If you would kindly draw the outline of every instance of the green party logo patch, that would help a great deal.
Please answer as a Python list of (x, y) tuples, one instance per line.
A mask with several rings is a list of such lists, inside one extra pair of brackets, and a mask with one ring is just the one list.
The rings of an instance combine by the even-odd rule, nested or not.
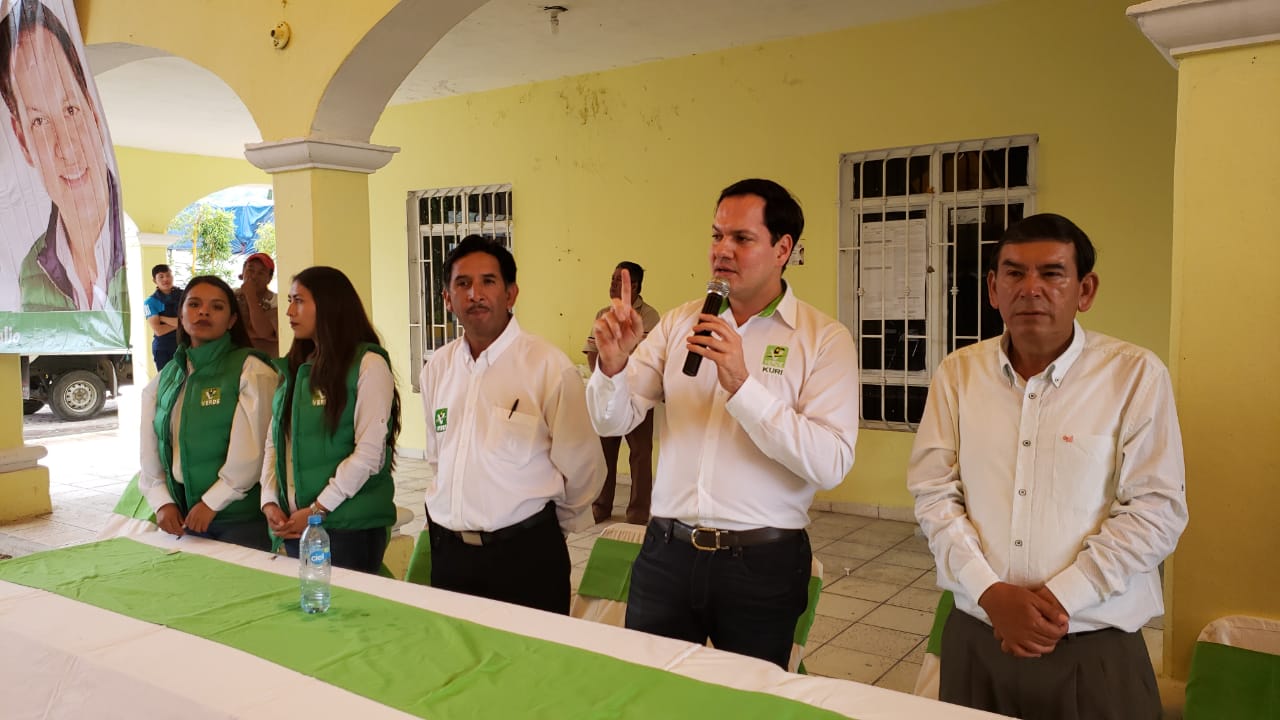
[(326, 398), (323, 390), (316, 389), (312, 391), (311, 400), (311, 404), (314, 406), (324, 406), (326, 402)]
[(784, 370), (789, 350), (787, 346), (768, 345), (765, 350), (762, 362), (762, 371), (774, 374), (782, 374)]
[(202, 389), (200, 403), (202, 407), (206, 407), (219, 405), (221, 400), (221, 390), (218, 386)]
[(447, 427), (448, 408), (437, 408), (434, 413), (434, 424), (436, 432), (444, 432)]

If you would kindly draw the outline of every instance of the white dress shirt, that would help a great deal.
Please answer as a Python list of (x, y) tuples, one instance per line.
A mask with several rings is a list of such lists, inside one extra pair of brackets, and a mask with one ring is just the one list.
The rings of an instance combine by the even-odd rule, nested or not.
[(426, 458), (436, 472), (424, 495), (432, 522), (454, 531), (493, 531), (520, 522), (541, 510), (550, 499), (555, 502), (559, 524), (565, 533), (581, 531), (595, 524), (590, 508), (603, 483), (605, 468), (602, 448), (587, 416), (582, 379), (564, 352), (539, 337), (523, 332), (513, 317), (501, 335), (475, 359), (465, 335), (435, 352), (421, 371), (420, 386), (427, 421)]
[(657, 403), (665, 403), (665, 417), (657, 423), (660, 449), (651, 506), (654, 516), (678, 519), (687, 523), (734, 530), (768, 527), (799, 529), (808, 526), (808, 510), (816, 490), (837, 487), (852, 467), (859, 419), (859, 391), (856, 350), (847, 328), (796, 298), (788, 286), (780, 300), (739, 327), (729, 309), (720, 315), (740, 334), (749, 377), (731, 398), (719, 383), (714, 363), (707, 359), (694, 379), (682, 374), (687, 342), (703, 301), (689, 302), (669, 312), (629, 357), (626, 369), (609, 379), (598, 367), (588, 383), (587, 401), (596, 430), (602, 436), (622, 436), (632, 430)]
[[(243, 364), (239, 382), (239, 395), (232, 423), (227, 455), (215, 481), (200, 499), (211, 509), (217, 512), (245, 496), (259, 480), (263, 462), (263, 449), (271, 419), (272, 399), (279, 378), (274, 368), (250, 355)], [(154, 425), (159, 379), (158, 375), (145, 386), (141, 397), (140, 460), (139, 489), (154, 511), (174, 501), (169, 492)], [(180, 437), (184, 393), (180, 391), (170, 417), (171, 436), (173, 440), (172, 473), (176, 483), (183, 484), (180, 446), (176, 439)]]
[[(336, 510), (343, 502), (361, 490), (371, 476), (381, 470), (385, 458), (386, 437), (395, 388), (394, 379), (390, 368), (383, 356), (367, 351), (362, 358), (358, 374), (354, 412), (355, 444), (352, 454), (339, 463), (332, 477), (316, 499), (319, 504), (330, 511)], [(262, 490), (262, 505), (279, 502), (274, 422), (272, 417), (272, 427), (266, 438), (261, 478)], [(291, 436), (286, 446), (286, 489), (289, 507), (284, 511), (291, 513), (297, 510), (294, 488), (292, 453), (294, 449)]]
[(915, 511), (937, 561), (939, 586), (954, 591), (959, 609), (990, 622), (976, 601), (997, 580), (1025, 587), (1047, 586), (1070, 616), (1070, 633), (1114, 626), (1130, 633), (1164, 610), (1157, 566), (1172, 552), (1187, 522), (1182, 445), (1169, 373), (1151, 351), (1083, 329), (1077, 322), (1069, 348), (1040, 374), (1023, 381), (1012, 368), (1005, 351), (1006, 338), (994, 338), (951, 353), (936, 371), (911, 458), (907, 485), (916, 498)]

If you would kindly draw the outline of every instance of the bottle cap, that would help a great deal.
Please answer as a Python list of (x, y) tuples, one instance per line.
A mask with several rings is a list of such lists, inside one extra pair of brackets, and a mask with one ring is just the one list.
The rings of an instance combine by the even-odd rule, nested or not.
[(318, 526), (322, 524), (323, 517), (317, 514), (313, 514), (308, 517), (308, 525), (314, 526)]

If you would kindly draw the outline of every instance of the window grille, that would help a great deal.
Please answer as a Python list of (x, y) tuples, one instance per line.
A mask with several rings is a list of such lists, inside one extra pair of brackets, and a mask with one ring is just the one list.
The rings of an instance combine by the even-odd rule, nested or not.
[(1021, 136), (844, 154), (840, 159), (840, 220), (838, 254), (839, 317), (856, 339), (860, 356), (862, 425), (872, 429), (915, 430), (922, 416), (932, 372), (948, 352), (1002, 333), (1003, 327), (998, 312), (989, 305), (985, 277), (993, 250), (1005, 228), (1033, 212), (1036, 136)]
[(413, 191), (409, 193), (407, 205), (409, 236), (408, 248), (410, 299), (409, 321), (413, 391), (418, 391), (418, 370), (432, 352), (460, 336), (462, 329), (456, 318), (445, 310), (442, 294), (448, 283), (443, 274), (443, 263), (449, 252), (466, 236), (476, 234), (499, 241), (508, 250), (512, 249), (512, 188), (509, 184)]

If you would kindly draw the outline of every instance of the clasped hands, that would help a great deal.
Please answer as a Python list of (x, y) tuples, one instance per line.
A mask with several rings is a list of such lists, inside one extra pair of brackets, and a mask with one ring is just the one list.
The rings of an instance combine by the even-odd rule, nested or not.
[(986, 612), (992, 623), (995, 638), (1000, 641), (1002, 651), (1020, 658), (1033, 658), (1051, 653), (1067, 631), (1069, 615), (1047, 586), (1030, 589), (998, 581), (983, 593), (978, 603)]
[[(639, 344), (644, 335), (643, 320), (632, 304), (632, 289), (630, 275), (626, 269), (622, 269), (619, 297), (611, 299), (611, 307), (595, 321), (593, 332), (598, 352), (597, 363), (602, 373), (609, 378), (624, 370), (628, 358)], [(707, 331), (708, 335), (690, 335), (686, 342), (686, 349), (716, 363), (719, 384), (732, 396), (749, 377), (743, 353), (741, 336), (721, 317), (700, 313), (698, 322), (692, 329), (694, 333)]]

